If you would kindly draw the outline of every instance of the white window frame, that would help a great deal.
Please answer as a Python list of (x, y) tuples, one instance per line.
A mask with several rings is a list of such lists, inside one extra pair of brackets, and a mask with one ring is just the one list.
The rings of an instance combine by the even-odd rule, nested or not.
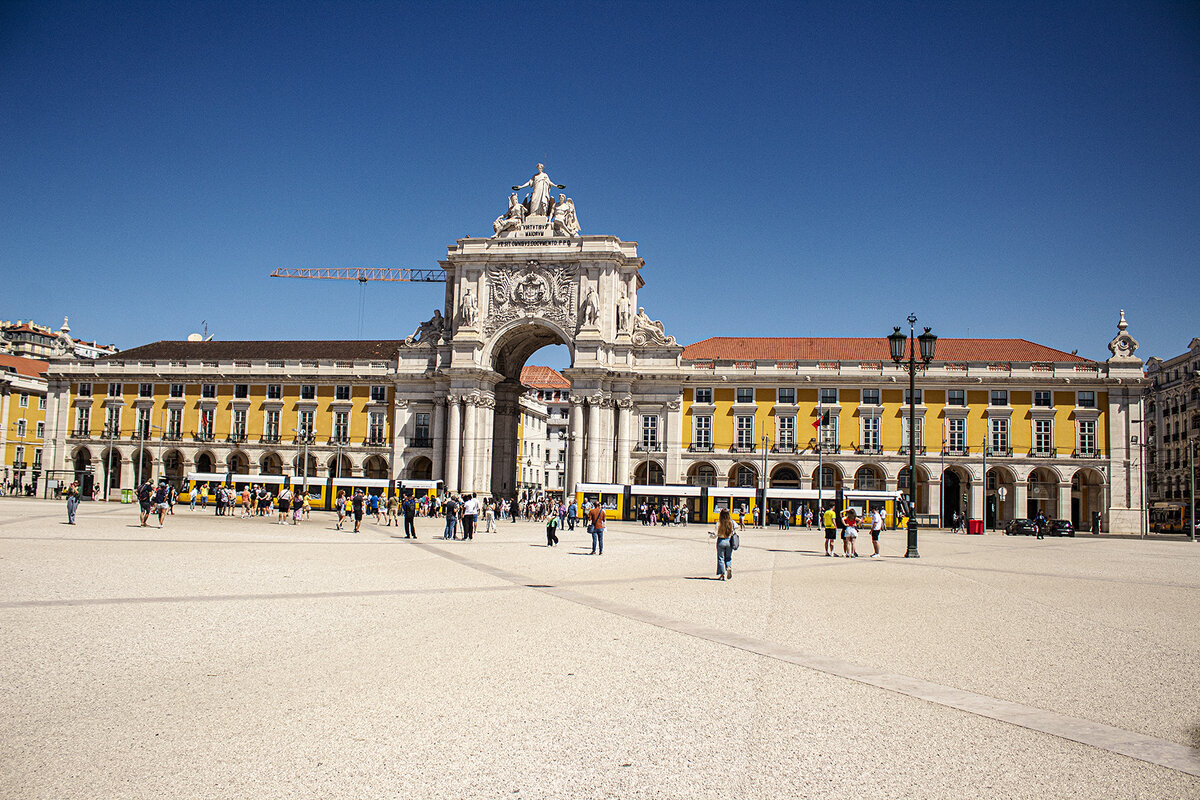
[(644, 450), (654, 451), (658, 449), (659, 443), (659, 417), (655, 414), (643, 414), (641, 417), (641, 426), (640, 442)]
[(16, 435), (19, 437), (25, 437), (27, 434), (27, 419), (20, 419), (16, 421)]
[(349, 426), (349, 411), (334, 411), (333, 437), (335, 441), (349, 442)]
[(998, 417), (989, 419), (989, 442), (993, 453), (1007, 453), (1011, 451), (1010, 427), (1010, 420), (1006, 417)]
[[(918, 414), (915, 416), (916, 434), (915, 439), (918, 452), (925, 446), (924, 429), (924, 414)], [(903, 439), (901, 445), (902, 448), (907, 448), (909, 443), (909, 415), (906, 413), (902, 413), (902, 431)]]
[(280, 411), (277, 409), (264, 409), (264, 430), (263, 434), (264, 438), (281, 438), (280, 426)]
[(387, 385), (371, 385), (369, 398), (373, 402), (386, 402), (387, 394)]
[[(779, 404), (791, 406), (796, 405), (796, 401), (797, 391), (795, 387), (779, 387), (777, 390), (777, 403)], [(787, 400), (783, 399), (783, 392), (791, 392), (791, 399)]]
[(88, 435), (90, 431), (90, 406), (80, 406), (76, 408), (75, 425), (75, 433), (82, 435)]
[(119, 436), (121, 428), (121, 406), (106, 406), (106, 412), (105, 425), (107, 434)]
[(778, 447), (783, 447), (794, 448), (796, 443), (796, 415), (786, 414), (776, 417), (776, 443)]
[(368, 440), (382, 442), (385, 437), (385, 414), (381, 411), (373, 411), (369, 413), (368, 422)]
[[(1034, 418), (1032, 425), (1033, 431), (1032, 441), (1033, 445), (1033, 453), (1041, 455), (1048, 455), (1053, 452), (1054, 444), (1054, 420), (1050, 417)], [(1044, 426), (1044, 432), (1040, 430)]]
[(231, 435), (246, 437), (248, 429), (247, 411), (241, 407), (233, 410)]
[[(695, 404), (702, 405), (711, 405), (714, 401), (714, 389), (710, 387), (699, 387), (695, 389), (694, 400)], [(702, 391), (707, 393), (707, 399), (701, 399), (700, 394)]]
[(174, 438), (181, 438), (183, 414), (181, 408), (169, 408), (167, 418), (167, 434)]
[(949, 417), (946, 421), (947, 430), (946, 447), (948, 451), (961, 453), (967, 450), (966, 433), (966, 417)]
[(831, 413), (827, 424), (819, 426), (819, 443), (823, 448), (829, 446), (837, 446), (839, 441), (838, 436), (838, 427), (839, 417)]
[(878, 450), (881, 446), (881, 421), (879, 416), (874, 414), (866, 414), (860, 417), (860, 447), (864, 450)]
[(693, 434), (692, 441), (696, 446), (711, 448), (713, 445), (713, 415), (704, 414), (693, 417)]
[(36, 421), (35, 426), (35, 438), (41, 439), (45, 438), (45, 421)]
[(738, 449), (743, 450), (754, 446), (755, 420), (755, 416), (750, 414), (744, 414), (735, 416), (735, 445)]
[[(735, 390), (735, 404), (742, 405), (750, 405), (755, 403), (756, 394), (754, 387), (737, 387)], [(743, 392), (749, 392), (750, 396), (749, 400), (743, 400), (741, 396)]]
[[(1077, 420), (1077, 449), (1081, 455), (1090, 455), (1097, 452), (1098, 448), (1097, 432), (1098, 428), (1097, 420), (1092, 418), (1086, 418)], [(1090, 445), (1085, 443), (1090, 439)]]
[(214, 436), (215, 422), (215, 409), (208, 407), (199, 409), (199, 415), (198, 432), (201, 436), (205, 436), (210, 438)]

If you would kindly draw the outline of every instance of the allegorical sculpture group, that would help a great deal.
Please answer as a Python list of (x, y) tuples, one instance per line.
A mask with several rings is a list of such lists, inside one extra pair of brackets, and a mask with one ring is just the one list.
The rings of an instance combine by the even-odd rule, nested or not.
[[(493, 225), (496, 238), (504, 238), (514, 235), (527, 220), (534, 217), (548, 221), (553, 235), (572, 237), (579, 235), (580, 228), (572, 199), (561, 193), (554, 199), (551, 189), (566, 189), (564, 185), (554, 183), (544, 171), (544, 165), (539, 163), (535, 174), (523, 184), (512, 186), (513, 193), (509, 196), (507, 212), (496, 219)], [(517, 192), (525, 188), (531, 189), (524, 200), (519, 200)]]

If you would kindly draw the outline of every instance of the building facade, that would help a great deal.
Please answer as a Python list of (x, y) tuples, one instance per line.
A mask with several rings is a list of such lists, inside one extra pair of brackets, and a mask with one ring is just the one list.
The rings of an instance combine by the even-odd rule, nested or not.
[[(440, 480), (447, 490), (510, 497), (527, 482), (549, 489), (562, 484), (829, 486), (907, 487), (905, 371), (890, 362), (887, 339), (709, 339), (684, 348), (637, 304), (644, 264), (633, 241), (579, 232), (571, 200), (513, 197), (490, 238), (462, 238), (447, 249), (444, 305), (403, 340), (330, 342), (158, 342), (86, 363), (52, 362), (49, 379), (53, 461), (73, 469), (102, 469), (109, 486), (129, 487), (140, 476), (207, 473), (351, 475)], [(1122, 317), (1108, 361), (1096, 362), (1024, 341), (943, 339), (918, 380), (917, 413), (919, 464), (915, 481), (919, 513), (938, 515), (954, 510), (998, 521), (1040, 510), (1052, 516), (1075, 516), (1086, 528), (1097, 511), (1105, 528), (1135, 530), (1143, 498), (1129, 448), (1142, 401), (1142, 365)], [(564, 343), (572, 355), (561, 386), (531, 387), (522, 379), (526, 363), (537, 350)], [(539, 403), (546, 417), (528, 412)]]
[(47, 385), (46, 375), (48, 366), (46, 361), (0, 353), (0, 476), (7, 492), (25, 491), (27, 486), (36, 493), (43, 477), (44, 442), (46, 435)]
[(526, 366), (521, 372), (521, 383), (528, 388), (525, 394), (529, 400), (538, 404), (544, 411), (544, 439), (539, 449), (542, 453), (536, 467), (541, 470), (541, 486), (546, 493), (560, 498), (569, 492), (566, 479), (567, 443), (569, 432), (570, 382), (558, 371), (546, 366)]
[(1192, 502), (1197, 460), (1200, 456), (1200, 337), (1190, 341), (1187, 351), (1167, 360), (1151, 356), (1146, 365), (1146, 466), (1149, 500), (1156, 517), (1167, 518), (1171, 509), (1186, 508)]
[(30, 358), (41, 359), (53, 357), (72, 356), (78, 358), (95, 358), (116, 353), (118, 349), (112, 345), (101, 345), (96, 342), (89, 342), (71, 337), (68, 320), (65, 316), (62, 325), (57, 331), (30, 321), (19, 320), (14, 323), (10, 321), (0, 321), (0, 352)]

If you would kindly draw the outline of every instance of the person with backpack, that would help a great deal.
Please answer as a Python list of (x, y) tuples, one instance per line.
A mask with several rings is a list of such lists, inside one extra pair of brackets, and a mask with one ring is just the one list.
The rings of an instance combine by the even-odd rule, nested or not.
[(160, 529), (164, 526), (165, 516), (169, 509), (170, 488), (168, 484), (164, 482), (160, 482), (154, 493), (152, 501), (153, 507), (157, 514), (160, 525)]
[(402, 512), (404, 520), (404, 528), (405, 538), (417, 539), (415, 528), (414, 520), (416, 513), (416, 504), (414, 500), (411, 496), (406, 496), (402, 505)]
[(365, 513), (366, 505), (366, 499), (361, 489), (356, 489), (351, 499), (351, 509), (354, 520), (354, 533), (360, 533), (361, 523)]
[(588, 531), (592, 537), (592, 546), (591, 555), (603, 555), (603, 537), (606, 526), (606, 516), (605, 511), (601, 504), (597, 501), (587, 513)]
[(722, 509), (719, 515), (717, 529), (712, 535), (716, 537), (717, 575), (720, 581), (731, 580), (732, 576), (731, 564), (733, 551), (740, 545), (738, 534), (735, 532), (731, 514), (728, 509)]
[(151, 513), (152, 505), (153, 488), (149, 480), (145, 480), (138, 487), (136, 493), (139, 502), (140, 512), (140, 523), (141, 527), (146, 527), (149, 515)]

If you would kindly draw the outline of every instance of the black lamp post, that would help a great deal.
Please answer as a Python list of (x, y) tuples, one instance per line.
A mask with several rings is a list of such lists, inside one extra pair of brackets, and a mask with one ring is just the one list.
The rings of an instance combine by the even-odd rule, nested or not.
[(904, 360), (906, 345), (908, 350), (909, 392), (909, 509), (907, 529), (907, 545), (906, 558), (919, 558), (917, 543), (917, 526), (914, 516), (916, 505), (915, 483), (916, 476), (915, 399), (916, 347), (919, 342), (922, 363), (927, 364), (933, 359), (937, 337), (926, 327), (923, 334), (914, 338), (914, 327), (917, 317), (911, 313), (907, 319), (910, 325), (910, 334), (906, 338), (901, 332), (899, 327), (894, 327), (893, 333), (888, 338), (891, 357), (895, 363), (899, 364)]

